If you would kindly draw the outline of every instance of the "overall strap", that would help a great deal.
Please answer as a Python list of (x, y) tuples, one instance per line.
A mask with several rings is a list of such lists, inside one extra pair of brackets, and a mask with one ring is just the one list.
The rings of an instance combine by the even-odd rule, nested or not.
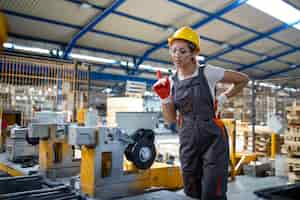
[[(204, 71), (207, 66), (205, 65), (207, 64), (203, 64), (201, 65), (200, 65), (199, 69), (199, 73), (201, 73), (202, 74), (204, 79), (204, 83), (205, 83), (207, 87), (209, 92), (208, 95), (208, 96), (210, 100), (210, 105), (213, 111), (214, 110), (215, 110), (214, 102), (213, 98), (214, 99), (212, 94), (208, 83), (207, 78), (205, 75)], [(216, 87), (214, 88), (215, 92), (215, 96), (216, 94)]]

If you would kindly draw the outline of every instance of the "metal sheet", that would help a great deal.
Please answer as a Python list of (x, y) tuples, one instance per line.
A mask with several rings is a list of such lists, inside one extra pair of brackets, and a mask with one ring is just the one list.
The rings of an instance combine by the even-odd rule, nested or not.
[(158, 121), (159, 113), (155, 112), (117, 112), (116, 115), (116, 121), (118, 125), (120, 128), (125, 130), (129, 135), (133, 134), (136, 130), (143, 128), (144, 129), (154, 129), (158, 123)]

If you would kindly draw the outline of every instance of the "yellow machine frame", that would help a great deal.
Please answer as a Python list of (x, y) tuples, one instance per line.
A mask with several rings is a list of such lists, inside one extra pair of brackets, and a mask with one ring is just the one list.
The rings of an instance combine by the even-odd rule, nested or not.
[(93, 146), (89, 146), (83, 145), (81, 149), (81, 156), (80, 178), (82, 192), (91, 197), (102, 198), (113, 197), (113, 195), (125, 195), (143, 192), (147, 189), (155, 187), (170, 189), (178, 189), (183, 187), (181, 172), (179, 166), (164, 164), (166, 163), (154, 163), (149, 169), (143, 170), (138, 169), (130, 162), (125, 159), (122, 144), (116, 141), (106, 143), (105, 134), (105, 127), (96, 132), (97, 143)]

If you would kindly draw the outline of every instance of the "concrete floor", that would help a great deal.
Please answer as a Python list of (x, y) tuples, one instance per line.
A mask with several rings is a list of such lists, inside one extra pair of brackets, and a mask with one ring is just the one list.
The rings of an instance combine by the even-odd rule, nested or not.
[[(240, 176), (237, 176), (235, 181), (228, 182), (228, 186), (227, 199), (230, 200), (263, 200), (263, 198), (260, 198), (254, 194), (254, 191), (269, 188), (288, 184), (286, 173), (286, 166), (285, 162), (286, 156), (277, 155), (275, 161), (275, 176), (263, 177), (253, 177), (244, 175)], [(139, 195), (138, 196), (123, 198), (119, 200), (180, 200), (190, 200), (191, 198), (186, 197), (182, 189), (181, 191), (173, 192), (165, 191), (161, 191)]]
[[(275, 176), (265, 177), (252, 177), (244, 175), (242, 176), (237, 176), (235, 181), (229, 182), (228, 185), (227, 200), (262, 200), (262, 198), (257, 197), (254, 193), (254, 191), (262, 189), (284, 185), (288, 184), (287, 175), (287, 171), (285, 162), (286, 156), (281, 156), (276, 156), (274, 167), (275, 167)], [(191, 198), (186, 197), (182, 189), (176, 192), (162, 191), (144, 194), (132, 197), (123, 198), (119, 200), (141, 200), (139, 199), (148, 200), (160, 200), (158, 199), (167, 200), (175, 200), (180, 199), (184, 200), (188, 200)], [(178, 137), (175, 135), (163, 135), (156, 137), (156, 144), (160, 152), (163, 154), (169, 153), (173, 155), (178, 159)]]
[(263, 178), (244, 176), (238, 176), (235, 181), (229, 183), (228, 186), (228, 192), (227, 194), (228, 200), (257, 200), (261, 199), (256, 196), (253, 192), (257, 190), (283, 185), (287, 184), (287, 178), (272, 176), (274, 177), (261, 177)]
[[(228, 188), (227, 199), (230, 200), (264, 200), (258, 197), (253, 193), (255, 190), (259, 190), (264, 188), (268, 188), (277, 186), (284, 185), (288, 182), (286, 178), (278, 177), (272, 176), (274, 177), (268, 177), (260, 178), (245, 176), (238, 176), (235, 181), (229, 183)], [(160, 191), (139, 195), (132, 197), (122, 198), (118, 200), (191, 200), (192, 198), (186, 197), (182, 190), (176, 192), (172, 192), (164, 190)]]

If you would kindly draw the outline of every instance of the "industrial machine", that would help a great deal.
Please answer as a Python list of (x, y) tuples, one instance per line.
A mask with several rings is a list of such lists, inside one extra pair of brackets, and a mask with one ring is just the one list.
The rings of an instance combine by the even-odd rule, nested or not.
[[(173, 189), (177, 189), (182, 187), (182, 181), (179, 166), (170, 165), (162, 163), (154, 163), (156, 152), (154, 144), (154, 132), (150, 129), (143, 129), (139, 128), (129, 134), (125, 131), (119, 128), (99, 127), (95, 126), (85, 127), (72, 124), (69, 128), (69, 144), (74, 145), (80, 145), (82, 150), (81, 166), (80, 175), (81, 191), (85, 194), (89, 196), (103, 199), (107, 199), (130, 195), (145, 191), (147, 189), (154, 187)], [(140, 126), (139, 120), (135, 122), (136, 127)], [(126, 130), (133, 130), (131, 126)]]
[(48, 178), (56, 178), (73, 176), (79, 173), (80, 165), (80, 160), (74, 158), (74, 147), (68, 144), (68, 128), (69, 124), (64, 121), (66, 117), (65, 113), (53, 112), (43, 111), (45, 112), (36, 112), (35, 117), (29, 125), (28, 130), (28, 135), (29, 139), (38, 139), (39, 145), (39, 168), (40, 172), (44, 173)]
[(61, 183), (56, 183), (50, 182), (40, 175), (28, 175), (30, 176), (6, 177), (0, 177), (0, 200), (43, 200), (47, 199), (50, 200), (59, 199), (80, 200), (84, 200), (86, 199), (71, 188)]
[(14, 126), (10, 131), (10, 136), (7, 138), (6, 143), (6, 150), (7, 156), (9, 161), (16, 162), (22, 162), (30, 160), (37, 159), (38, 155), (38, 145), (29, 144), (25, 137), (28, 135), (28, 128), (22, 128), (18, 126)]
[[(124, 130), (116, 127), (97, 127), (95, 120), (86, 120), (85, 126), (65, 123), (62, 113), (46, 112), (37, 112), (35, 117), (29, 125), (28, 128), (23, 130), (17, 129), (12, 133), (19, 134), (23, 131), (24, 133), (28, 131), (28, 140), (32, 143), (39, 143), (39, 170), (43, 177), (49, 178), (66, 177), (76, 175), (79, 171), (80, 165), (80, 189), (82, 194), (91, 197), (105, 199), (109, 199), (142, 193), (146, 190), (154, 188), (179, 189), (183, 185), (179, 166), (162, 163), (155, 163), (156, 153), (154, 142), (154, 133), (150, 126), (143, 130), (140, 123), (135, 123), (137, 129), (133, 132), (128, 133)], [(28, 174), (19, 168), (8, 163), (4, 163), (0, 169), (14, 176), (22, 176)], [(73, 159), (74, 146), (81, 148), (81, 161)], [(71, 185), (77, 185), (73, 183), (76, 178), (71, 177)], [(88, 118), (93, 119), (93, 111)], [(127, 127), (133, 131), (133, 127)], [(152, 114), (151, 119), (154, 119)]]
[(1, 123), (0, 132), (0, 153), (3, 152), (5, 152), (6, 148), (6, 140), (9, 134), (9, 127), (15, 125), (21, 125), (21, 118), (22, 114), (21, 111), (3, 110), (0, 107), (0, 125)]

